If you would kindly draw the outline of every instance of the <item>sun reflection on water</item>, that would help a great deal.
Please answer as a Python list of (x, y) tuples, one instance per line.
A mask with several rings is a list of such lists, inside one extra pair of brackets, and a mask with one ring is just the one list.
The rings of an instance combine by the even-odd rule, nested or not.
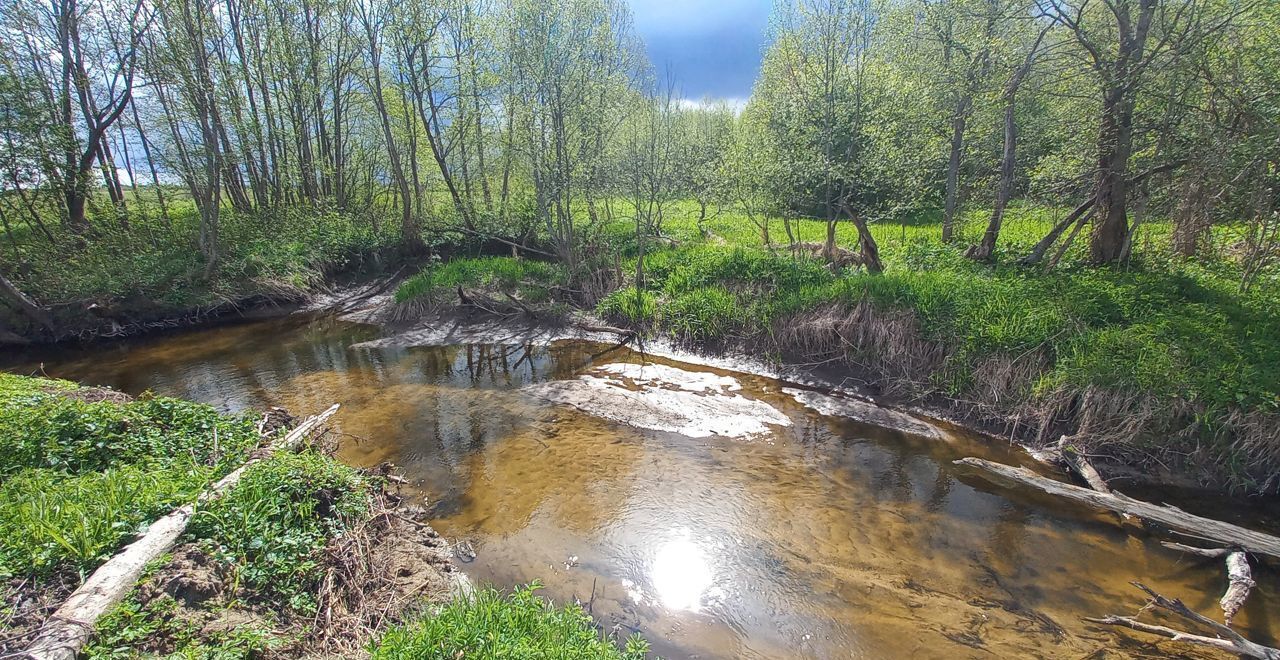
[(660, 602), (669, 609), (697, 612), (701, 607), (715, 578), (712, 564), (703, 547), (691, 540), (689, 530), (683, 528), (658, 547), (651, 566), (650, 580)]

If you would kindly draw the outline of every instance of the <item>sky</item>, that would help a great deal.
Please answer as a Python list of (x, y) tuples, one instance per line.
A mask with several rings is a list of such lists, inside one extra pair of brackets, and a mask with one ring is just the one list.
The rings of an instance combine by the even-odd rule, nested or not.
[(752, 85), (758, 72), (765, 41), (772, 0), (631, 0), (630, 4), (638, 33), (645, 42), (649, 58), (662, 81), (668, 70), (675, 76), (678, 96), (689, 101), (723, 100), (740, 107), (750, 95)]

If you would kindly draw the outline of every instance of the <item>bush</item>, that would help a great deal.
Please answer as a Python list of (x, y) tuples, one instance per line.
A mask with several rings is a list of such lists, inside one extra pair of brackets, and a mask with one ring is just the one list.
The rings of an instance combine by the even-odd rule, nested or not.
[(505, 596), (492, 589), (482, 589), (468, 597), (460, 597), (446, 605), (436, 614), (407, 625), (393, 627), (370, 649), (374, 660), (455, 660), (460, 657), (483, 659), (516, 658), (546, 658), (588, 660), (640, 660), (646, 656), (649, 646), (638, 636), (632, 636), (621, 650), (595, 629), (589, 616), (576, 604), (557, 609), (534, 592), (539, 588), (536, 583)]

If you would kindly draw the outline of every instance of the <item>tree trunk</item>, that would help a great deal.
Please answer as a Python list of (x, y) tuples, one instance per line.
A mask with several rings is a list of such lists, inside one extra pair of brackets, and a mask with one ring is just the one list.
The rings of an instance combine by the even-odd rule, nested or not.
[(54, 331), (54, 324), (48, 311), (38, 305), (23, 293), (5, 277), (0, 273), (0, 298), (20, 313), (50, 332)]
[(1118, 90), (1108, 92), (1103, 114), (1099, 145), (1098, 176), (1096, 189), (1097, 215), (1090, 246), (1090, 260), (1096, 264), (1109, 264), (1119, 262), (1128, 233), (1128, 182), (1126, 177), (1132, 139), (1132, 101), (1118, 97), (1124, 92)]
[(947, 173), (942, 234), (943, 241), (948, 242), (953, 241), (955, 217), (958, 208), (959, 196), (959, 177), (963, 148), (964, 136), (967, 124), (967, 114), (963, 108), (968, 104), (962, 100), (957, 109), (957, 113), (952, 122), (952, 135), (950, 143), (950, 154)]

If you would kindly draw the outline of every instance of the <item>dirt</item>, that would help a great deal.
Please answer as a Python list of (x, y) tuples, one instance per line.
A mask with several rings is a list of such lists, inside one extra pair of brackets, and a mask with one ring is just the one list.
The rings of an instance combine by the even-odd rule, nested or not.
[(11, 654), (21, 652), (34, 637), (46, 618), (73, 592), (80, 580), (74, 570), (66, 569), (39, 580), (14, 578), (0, 585), (0, 657), (7, 657)]
[[(380, 495), (374, 514), (350, 532), (331, 540), (319, 565), (323, 575), (317, 595), (319, 610), (314, 618), (283, 615), (259, 604), (252, 590), (236, 586), (236, 577), (227, 565), (217, 562), (196, 544), (185, 544), (173, 550), (170, 561), (139, 584), (135, 597), (143, 607), (172, 598), (173, 606), (160, 609), (170, 624), (162, 629), (194, 631), (195, 638), (214, 644), (236, 630), (255, 629), (266, 631), (280, 644), (271, 650), (271, 657), (358, 657), (366, 655), (365, 646), (376, 633), (431, 604), (444, 602), (466, 582), (453, 565), (449, 543), (424, 522), (422, 509), (400, 503), (394, 495)], [(147, 653), (166, 654), (176, 651), (179, 640), (162, 634), (150, 637), (133, 650)]]

